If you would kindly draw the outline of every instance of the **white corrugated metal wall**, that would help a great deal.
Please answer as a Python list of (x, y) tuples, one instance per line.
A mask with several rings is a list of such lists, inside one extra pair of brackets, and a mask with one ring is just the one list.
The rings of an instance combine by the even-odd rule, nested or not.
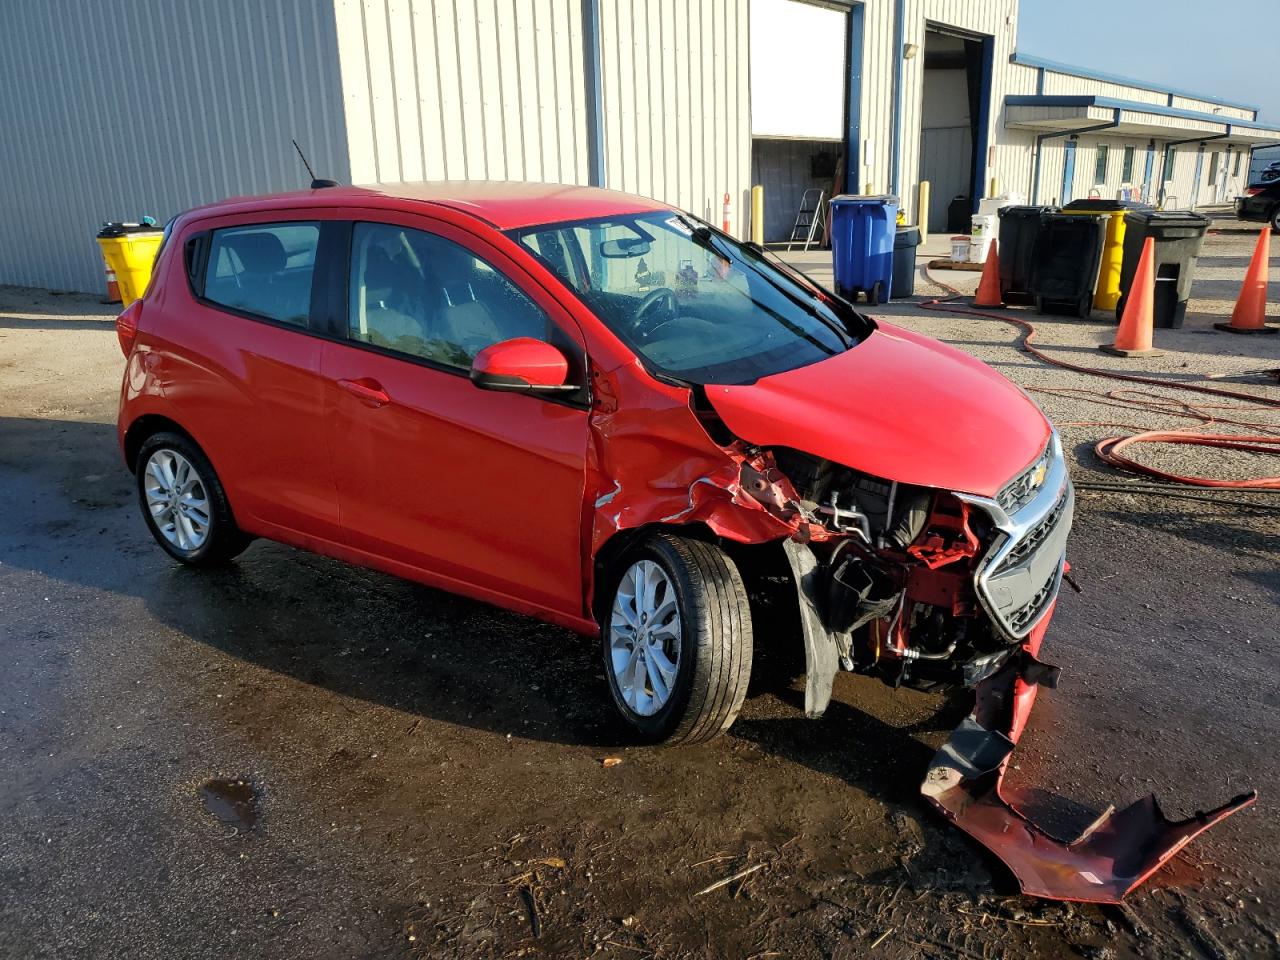
[(748, 0), (618, 0), (601, 4), (601, 38), (606, 186), (674, 203), (719, 225), (724, 193), (731, 194), (733, 231), (740, 232), (743, 199), (749, 193), (751, 144), (748, 57)]
[(358, 183), (451, 179), (523, 180), (571, 183), (588, 182), (581, 0), (334, 0), (352, 181)]
[(6, 4), (0, 36), (0, 191), (0, 282), (94, 292), (104, 290), (102, 261), (93, 237), (102, 221), (154, 215), (161, 221), (189, 207), (230, 195), (277, 191), (305, 186), (307, 179), (289, 138), (298, 138), (319, 175), (344, 179), (349, 175), (333, 19), (327, 7), (304, 0), (215, 0), (177, 4), (163, 0), (65, 0), (59, 3)]

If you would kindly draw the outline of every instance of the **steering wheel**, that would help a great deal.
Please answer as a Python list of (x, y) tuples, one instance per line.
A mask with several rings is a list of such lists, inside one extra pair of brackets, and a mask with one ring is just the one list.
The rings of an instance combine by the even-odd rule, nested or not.
[(632, 324), (633, 330), (639, 333), (649, 320), (648, 314), (658, 309), (658, 305), (665, 300), (665, 310), (669, 316), (664, 322), (668, 322), (676, 316), (678, 309), (675, 293), (668, 288), (662, 287), (655, 289), (645, 296), (637, 308)]

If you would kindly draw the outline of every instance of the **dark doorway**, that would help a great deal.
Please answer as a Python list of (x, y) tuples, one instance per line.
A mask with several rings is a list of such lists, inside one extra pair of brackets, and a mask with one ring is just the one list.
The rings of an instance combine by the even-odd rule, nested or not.
[[(968, 232), (968, 217), (984, 191), (992, 61), (992, 39), (962, 34), (934, 24), (926, 28), (922, 93), (919, 179), (931, 183), (929, 221), (937, 229), (952, 232)], [(964, 197), (968, 203), (955, 203), (957, 197)]]

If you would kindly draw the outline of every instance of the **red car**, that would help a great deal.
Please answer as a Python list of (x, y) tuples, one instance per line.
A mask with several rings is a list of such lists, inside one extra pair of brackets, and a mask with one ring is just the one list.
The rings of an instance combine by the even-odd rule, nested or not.
[(334, 188), (205, 206), (172, 221), (147, 294), (119, 322), (128, 365), (120, 407), (119, 434), (152, 534), (178, 561), (226, 561), (257, 535), (370, 566), (600, 635), (611, 691), (622, 716), (647, 738), (685, 741), (711, 738), (731, 724), (745, 693), (753, 649), (748, 597), (735, 558), (738, 544), (769, 544), (798, 571), (805, 616), (812, 656), (810, 713), (822, 712), (837, 661), (892, 681), (968, 681), (999, 666), (1049, 613), (1061, 576), (1072, 502), (1063, 459), (1048, 421), (1019, 389), (967, 355), (869, 319), (764, 255), (663, 204), (598, 189), (525, 184), (443, 184), (370, 189)]
[[(118, 437), (152, 535), (171, 556), (189, 565), (226, 561), (261, 536), (471, 596), (599, 637), (609, 693), (624, 721), (648, 740), (703, 741), (728, 729), (742, 705), (752, 664), (752, 607), (769, 588), (796, 604), (808, 662), (806, 712), (822, 713), (838, 668), (876, 675), (888, 683), (967, 686), (980, 692), (976, 725), (931, 772), (925, 791), (952, 816), (979, 774), (1001, 769), (1035, 693), (1055, 672), (1035, 658), (1062, 580), (1074, 499), (1060, 443), (1046, 418), (1021, 390), (965, 353), (865, 316), (760, 250), (658, 202), (600, 189), (548, 185), (452, 183), (340, 188), (223, 202), (182, 214), (168, 226), (149, 291), (117, 321), (126, 362)], [(787, 576), (751, 576), (761, 592), (750, 597), (743, 577), (773, 565)]]

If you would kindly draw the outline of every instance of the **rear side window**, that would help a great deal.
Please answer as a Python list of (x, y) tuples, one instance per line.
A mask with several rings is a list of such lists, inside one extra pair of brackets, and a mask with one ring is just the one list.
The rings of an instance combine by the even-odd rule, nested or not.
[(205, 271), (204, 298), (211, 302), (268, 319), (302, 327), (308, 324), (313, 274), (320, 231), (317, 221), (239, 226), (212, 231)]

